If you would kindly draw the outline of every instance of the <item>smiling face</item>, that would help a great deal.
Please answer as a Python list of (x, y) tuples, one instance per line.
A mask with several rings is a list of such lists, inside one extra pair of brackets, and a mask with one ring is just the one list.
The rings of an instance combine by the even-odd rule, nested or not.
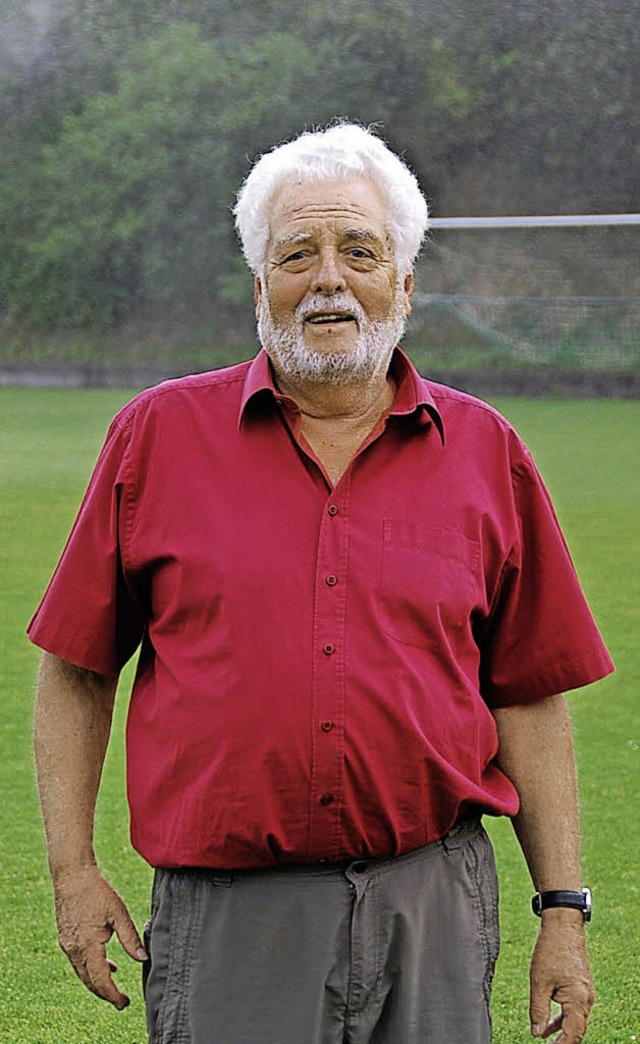
[(289, 375), (320, 381), (342, 382), (370, 376), (384, 367), (403, 332), (413, 286), (412, 273), (399, 273), (387, 227), (386, 207), (374, 183), (363, 178), (288, 183), (276, 197), (271, 211), (270, 232), (264, 276), (255, 280), (259, 335), (276, 368)]

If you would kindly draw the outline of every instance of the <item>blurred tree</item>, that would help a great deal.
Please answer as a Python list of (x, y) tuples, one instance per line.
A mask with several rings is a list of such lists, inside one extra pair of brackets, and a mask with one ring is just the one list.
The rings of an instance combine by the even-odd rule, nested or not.
[(444, 5), (431, 0), (269, 0), (180, 0), (61, 0), (55, 5), (6, 0), (0, 37), (0, 310), (35, 324), (117, 322), (143, 307), (152, 314), (182, 313), (186, 318), (212, 301), (245, 303), (251, 288), (235, 243), (228, 209), (254, 155), (300, 130), (341, 115), (382, 125), (384, 136), (410, 161), (439, 210), (622, 209), (640, 206), (640, 25), (635, 4), (624, 0), (454, 0)]
[(24, 253), (28, 261), (14, 285), (12, 310), (38, 324), (117, 322), (136, 304), (157, 306), (161, 311), (189, 311), (216, 292), (233, 297), (236, 282), (227, 264), (232, 240), (231, 221), (223, 216), (232, 203), (243, 155), (239, 144), (257, 124), (269, 125), (273, 106), (284, 100), (309, 59), (305, 50), (281, 34), (266, 35), (244, 63), (203, 38), (197, 26), (187, 22), (164, 25), (132, 55), (128, 69), (119, 75), (114, 93), (97, 92), (78, 114), (65, 116), (56, 143), (44, 146), (34, 209), (37, 213)]
[[(640, 206), (640, 105), (640, 23), (638, 3), (622, 0), (515, 0), (508, 4), (500, 0), (456, 0), (448, 6), (441, 32), (463, 66), (475, 91), (484, 96), (484, 113), (468, 121), (459, 162), (468, 168), (468, 177), (484, 179), (479, 191), (486, 211), (537, 209), (550, 211), (623, 210)], [(481, 122), (487, 132), (478, 139), (478, 150), (473, 149), (474, 126)]]

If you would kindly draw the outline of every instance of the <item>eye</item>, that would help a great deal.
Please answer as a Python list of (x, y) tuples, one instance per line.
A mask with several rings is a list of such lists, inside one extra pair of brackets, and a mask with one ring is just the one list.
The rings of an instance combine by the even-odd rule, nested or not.
[(276, 263), (281, 267), (289, 268), (296, 270), (305, 266), (309, 261), (310, 253), (307, 249), (301, 249), (286, 255), (279, 261)]
[(373, 251), (361, 245), (355, 245), (347, 248), (344, 256), (354, 269), (359, 270), (371, 270), (379, 263), (379, 259)]

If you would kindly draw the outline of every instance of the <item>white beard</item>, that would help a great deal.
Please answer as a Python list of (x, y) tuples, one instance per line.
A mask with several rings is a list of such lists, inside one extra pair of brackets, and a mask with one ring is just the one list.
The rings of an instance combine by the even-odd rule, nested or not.
[[(351, 294), (317, 295), (298, 306), (289, 322), (276, 324), (273, 319), (265, 292), (261, 297), (258, 318), (258, 338), (273, 361), (275, 368), (286, 376), (314, 383), (347, 384), (357, 382), (366, 382), (388, 368), (392, 353), (404, 333), (406, 322), (403, 284), (399, 282), (389, 318), (370, 320), (361, 305)], [(335, 310), (352, 312), (358, 323), (358, 335), (355, 347), (347, 351), (314, 351), (307, 346), (304, 337), (304, 316), (315, 311)]]

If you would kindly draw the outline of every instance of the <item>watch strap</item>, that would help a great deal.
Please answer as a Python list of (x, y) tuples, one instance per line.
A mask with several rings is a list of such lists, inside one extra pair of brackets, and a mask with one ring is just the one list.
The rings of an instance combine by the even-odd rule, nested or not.
[(536, 892), (532, 900), (532, 909), (537, 916), (541, 916), (544, 910), (557, 907), (572, 908), (582, 911), (584, 921), (589, 921), (591, 917), (591, 908), (592, 904), (591, 893), (588, 888), (584, 888), (580, 891), (564, 890), (550, 890), (543, 892)]

